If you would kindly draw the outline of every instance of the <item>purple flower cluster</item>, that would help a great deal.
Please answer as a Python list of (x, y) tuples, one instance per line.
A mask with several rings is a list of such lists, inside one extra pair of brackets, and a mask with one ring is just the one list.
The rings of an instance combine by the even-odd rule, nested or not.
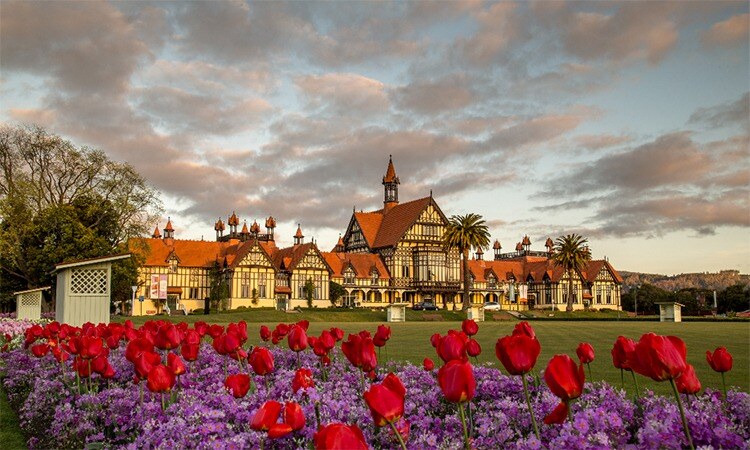
[[(3, 353), (4, 373), (3, 386), (19, 416), (21, 427), (31, 437), (29, 448), (68, 447), (81, 448), (94, 443), (113, 448), (231, 448), (235, 449), (258, 448), (264, 438), (266, 448), (289, 449), (308, 447), (319, 424), (314, 405), (318, 404), (320, 423), (340, 422), (359, 425), (372, 448), (397, 448), (399, 443), (388, 428), (376, 429), (362, 397), (362, 378), (336, 348), (331, 354), (332, 362), (328, 368), (328, 381), (324, 381), (317, 357), (309, 352), (301, 353), (301, 365), (312, 369), (316, 386), (293, 393), (291, 386), (299, 355), (283, 348), (272, 348), (276, 370), (267, 377), (252, 376), (254, 387), (244, 398), (234, 398), (223, 386), (226, 375), (243, 371), (237, 362), (217, 354), (210, 345), (203, 343), (198, 360), (187, 364), (187, 372), (179, 377), (172, 402), (162, 411), (161, 394), (153, 394), (141, 384), (133, 384), (133, 365), (124, 358), (125, 343), (110, 352), (109, 359), (117, 374), (111, 381), (93, 375), (91, 390), (80, 391), (69, 363), (63, 376), (62, 366), (50, 354), (38, 359), (22, 348)], [(572, 404), (572, 419), (561, 425), (540, 425), (540, 441), (534, 434), (519, 376), (508, 377), (492, 366), (475, 366), (474, 372), (477, 383), (476, 395), (469, 408), (472, 446), (479, 449), (510, 448), (527, 449), (550, 448), (590, 449), (609, 448), (656, 449), (685, 447), (680, 416), (673, 399), (649, 394), (634, 402), (623, 391), (601, 382), (587, 384), (583, 395)], [(413, 365), (392, 363), (379, 371), (379, 379), (392, 370), (403, 382), (407, 391), (403, 418), (409, 425), (407, 447), (413, 449), (431, 448), (450, 449), (463, 447), (461, 422), (454, 404), (446, 402), (436, 380), (437, 370), (427, 371)], [(707, 389), (702, 395), (684, 398), (691, 432), (696, 446), (747, 449), (750, 438), (750, 395), (731, 390), (726, 401), (719, 392)], [(307, 426), (280, 439), (268, 441), (263, 433), (250, 429), (250, 421), (257, 409), (268, 399), (301, 403)], [(532, 406), (538, 419), (550, 413), (560, 400), (529, 375)]]

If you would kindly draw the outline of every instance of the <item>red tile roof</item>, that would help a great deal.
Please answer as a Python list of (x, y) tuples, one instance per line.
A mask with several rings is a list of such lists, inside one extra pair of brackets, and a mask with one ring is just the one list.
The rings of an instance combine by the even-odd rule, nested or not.
[[(383, 215), (382, 222), (373, 246), (370, 248), (379, 248), (395, 246), (428, 205), (432, 202), (432, 197), (427, 197), (394, 206)], [(382, 213), (382, 210), (376, 212)]]
[(333, 272), (332, 276), (343, 277), (343, 273), (349, 265), (351, 265), (357, 278), (369, 278), (373, 267), (377, 270), (380, 278), (386, 279), (390, 279), (390, 275), (385, 265), (382, 260), (377, 254), (363, 253), (322, 252), (323, 256)]
[[(469, 260), (469, 269), (476, 282), (486, 282), (486, 278), (490, 271), (494, 272), (499, 281), (508, 281), (512, 273), (517, 281), (526, 281), (530, 275), (534, 282), (542, 282), (546, 276), (553, 282), (560, 282), (565, 275), (565, 271), (548, 258), (526, 256), (512, 259), (487, 261), (483, 260)], [(593, 282), (596, 278), (601, 268), (605, 266), (609, 269), (617, 283), (622, 283), (622, 278), (608, 262), (603, 260), (589, 261), (587, 266), (581, 274), (586, 281)]]
[(174, 229), (171, 222), (171, 219), (168, 219), (168, 221), (166, 225), (164, 230), (167, 231), (174, 231)]
[(161, 234), (159, 229), (158, 224), (157, 224), (152, 235), (153, 238), (161, 238)]
[(363, 236), (368, 246), (372, 249), (374, 245), (375, 241), (383, 219), (382, 213), (376, 212), (358, 212), (360, 213), (355, 212), (354, 215), (357, 222), (363, 234)]

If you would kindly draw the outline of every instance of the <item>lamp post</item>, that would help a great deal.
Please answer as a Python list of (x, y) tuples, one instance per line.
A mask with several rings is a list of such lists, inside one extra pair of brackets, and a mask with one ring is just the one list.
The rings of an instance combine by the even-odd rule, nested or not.
[(132, 285), (131, 287), (132, 291), (132, 295), (131, 306), (130, 316), (133, 316), (134, 308), (135, 297), (138, 286), (136, 285)]
[(637, 296), (638, 290), (640, 287), (640, 285), (635, 285), (634, 288), (634, 307), (636, 319), (638, 314), (637, 307)]

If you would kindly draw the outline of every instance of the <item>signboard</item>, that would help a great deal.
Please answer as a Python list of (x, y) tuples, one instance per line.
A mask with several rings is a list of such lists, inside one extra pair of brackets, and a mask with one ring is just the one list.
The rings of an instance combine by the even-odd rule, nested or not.
[(150, 299), (167, 299), (167, 274), (162, 274), (160, 275), (156, 274), (151, 276), (150, 289)]

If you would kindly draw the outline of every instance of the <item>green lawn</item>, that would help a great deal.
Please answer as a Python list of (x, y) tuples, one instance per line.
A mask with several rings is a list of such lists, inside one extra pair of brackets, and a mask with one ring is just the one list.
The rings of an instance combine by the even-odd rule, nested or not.
[[(710, 369), (705, 358), (705, 351), (724, 345), (734, 357), (734, 369), (726, 374), (727, 386), (737, 386), (746, 391), (750, 391), (750, 322), (698, 322), (666, 323), (628, 320), (616, 321), (548, 321), (538, 320), (531, 323), (543, 348), (535, 370), (542, 370), (553, 354), (566, 353), (575, 358), (575, 349), (580, 342), (589, 342), (595, 347), (596, 357), (591, 366), (594, 380), (604, 380), (618, 387), (621, 383), (620, 370), (613, 368), (610, 351), (617, 336), (622, 335), (638, 340), (641, 335), (648, 332), (676, 335), (685, 341), (688, 349), (688, 357), (704, 387), (721, 388), (721, 376)], [(385, 322), (385, 312), (362, 310), (308, 310), (295, 314), (269, 310), (236, 311), (219, 314), (171, 317), (170, 320), (194, 322), (198, 320), (224, 324), (241, 320), (251, 321), (250, 343), (257, 344), (259, 340), (257, 330), (262, 322), (271, 327), (282, 321), (289, 323), (304, 319), (311, 320), (309, 333), (314, 334), (332, 326), (337, 326), (348, 332), (356, 332), (363, 329), (374, 331), (378, 324)], [(388, 357), (393, 360), (410, 361), (419, 365), (425, 356), (437, 360), (435, 350), (430, 346), (429, 337), (435, 333), (445, 334), (448, 329), (459, 328), (463, 313), (450, 311), (427, 312), (407, 311), (407, 323), (391, 323), (392, 338), (388, 345)], [(499, 367), (499, 363), (494, 354), (494, 345), (498, 338), (511, 333), (517, 319), (482, 322), (477, 339), (484, 350), (479, 363), (490, 363)], [(648, 388), (663, 394), (672, 394), (669, 383), (658, 383), (639, 376), (638, 381), (641, 389)], [(626, 388), (632, 390), (632, 377), (626, 373)], [(137, 317), (133, 320), (138, 325), (149, 319)]]
[(27, 448), (25, 438), (20, 430), (17, 417), (10, 407), (5, 391), (0, 387), (0, 443), (2, 443), (2, 448), (10, 450), (23, 449)]

